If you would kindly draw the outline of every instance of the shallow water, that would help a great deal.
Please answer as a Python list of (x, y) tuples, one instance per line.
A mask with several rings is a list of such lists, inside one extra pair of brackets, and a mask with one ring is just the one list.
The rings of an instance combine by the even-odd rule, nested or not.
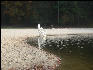
[[(61, 65), (56, 69), (59, 70), (93, 70), (93, 34), (80, 34), (82, 35), (78, 34), (68, 34), (70, 35), (66, 35), (58, 36), (59, 35), (55, 36), (48, 36), (45, 44), (42, 45), (43, 49), (58, 56), (62, 59), (61, 61)], [(37, 46), (37, 40), (38, 36), (37, 38), (33, 38), (32, 40), (32, 38), (28, 38), (27, 41), (28, 43), (32, 45)]]

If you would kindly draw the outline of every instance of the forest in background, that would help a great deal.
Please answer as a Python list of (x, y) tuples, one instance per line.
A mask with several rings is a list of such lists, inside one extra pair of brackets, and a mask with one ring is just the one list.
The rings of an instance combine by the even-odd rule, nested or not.
[(29, 28), (27, 27), (36, 28), (37, 26), (37, 24), (42, 24), (40, 25), (46, 28), (55, 27), (55, 28), (57, 27), (61, 28), (61, 27), (65, 28), (63, 27), (93, 27), (93, 1), (1, 1), (1, 25), (2, 29), (4, 27), (24, 27)]

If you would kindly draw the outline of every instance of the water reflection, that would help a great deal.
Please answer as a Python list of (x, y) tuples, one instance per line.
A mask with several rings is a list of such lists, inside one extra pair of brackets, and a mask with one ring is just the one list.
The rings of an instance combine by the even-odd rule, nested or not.
[[(46, 51), (50, 51), (49, 52), (59, 56), (61, 59), (62, 57), (62, 63), (58, 69), (56, 70), (93, 70), (93, 35), (91, 34), (87, 35), (73, 35), (57, 36), (48, 36), (45, 44), (41, 45), (43, 46), (43, 50), (44, 48)], [(32, 41), (31, 39), (29, 43), (32, 45), (36, 45), (35, 46), (37, 45), (35, 41), (36, 41), (38, 40), (34, 38), (33, 40), (33, 44), (31, 41)]]

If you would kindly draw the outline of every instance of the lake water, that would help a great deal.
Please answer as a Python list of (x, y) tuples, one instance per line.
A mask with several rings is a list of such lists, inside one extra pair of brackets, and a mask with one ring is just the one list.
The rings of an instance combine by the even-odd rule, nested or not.
[[(61, 65), (56, 69), (59, 70), (93, 70), (93, 34), (68, 34), (66, 35), (61, 35), (57, 36), (59, 35), (51, 36), (47, 36), (47, 38), (46, 43), (42, 45), (44, 50), (45, 50), (56, 55), (62, 59), (61, 61)], [(28, 43), (32, 45), (37, 47), (37, 39), (38, 37), (34, 38), (28, 38)]]
[(57, 55), (62, 59), (61, 64), (59, 68), (56, 70), (93, 70), (93, 35), (88, 35), (88, 34), (86, 35), (67, 35), (63, 37), (62, 36), (48, 37), (47, 41), (44, 48), (45, 50), (49, 51), (49, 52), (54, 54)]

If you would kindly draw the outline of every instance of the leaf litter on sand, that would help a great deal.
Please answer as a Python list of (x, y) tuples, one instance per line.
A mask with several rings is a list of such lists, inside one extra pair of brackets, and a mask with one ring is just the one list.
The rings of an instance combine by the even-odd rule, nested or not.
[[(27, 37), (27, 35), (25, 36), (26, 31), (25, 30), (19, 31), (19, 32), (15, 30), (15, 31), (12, 32), (12, 29), (11, 31), (8, 29), (4, 30), (3, 28), (1, 31), (1, 66), (2, 70), (28, 70), (26, 69), (31, 70), (52, 70), (59, 65), (59, 62), (58, 62), (60, 58), (59, 58), (56, 56), (52, 54), (51, 55), (48, 53), (42, 50), (40, 50), (34, 47), (29, 45), (30, 44), (27, 44), (25, 40)], [(28, 36), (32, 36), (30, 35), (29, 35), (28, 31), (27, 34), (28, 32)], [(21, 34), (22, 36), (19, 35)]]

